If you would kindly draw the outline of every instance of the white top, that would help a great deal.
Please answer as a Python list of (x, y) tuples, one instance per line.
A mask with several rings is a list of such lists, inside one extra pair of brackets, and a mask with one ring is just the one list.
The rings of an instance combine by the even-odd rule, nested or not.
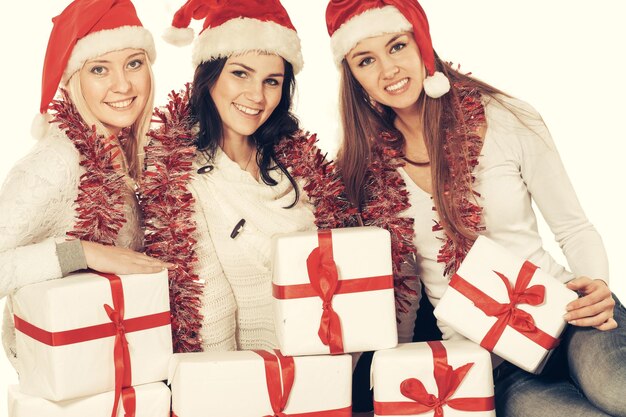
[[(481, 196), (477, 200), (483, 211), (484, 235), (505, 247), (515, 254), (529, 260), (562, 282), (566, 282), (581, 275), (608, 280), (608, 261), (601, 238), (584, 213), (568, 178), (550, 134), (538, 113), (526, 103), (506, 97), (498, 97), (510, 108), (522, 113), (519, 119), (494, 98), (486, 100), (485, 109), (488, 126), (479, 163), (474, 172), (476, 178), (475, 189)], [(448, 278), (443, 275), (444, 264), (437, 262), (437, 255), (442, 245), (443, 232), (433, 233), (432, 226), (439, 216), (434, 211), (431, 196), (415, 184), (403, 169), (399, 167), (399, 172), (406, 183), (411, 207), (402, 215), (413, 217), (415, 221), (415, 244), (420, 257), (421, 278), (430, 301), (435, 307), (448, 285)], [(532, 200), (541, 212), (563, 251), (572, 273), (556, 262), (549, 253), (543, 249), (535, 214), (531, 205)], [(401, 317), (400, 334), (410, 334), (416, 317), (417, 304), (413, 310)], [(437, 323), (445, 339), (462, 337), (442, 323)]]
[[(195, 235), (198, 260), (194, 270), (204, 282), (201, 313), (204, 317), (200, 334), (203, 340), (202, 346), (205, 351), (232, 350), (272, 349), (277, 347), (272, 306), (271, 275), (271, 239), (278, 234), (315, 229), (313, 210), (302, 187), (299, 200), (296, 206), (290, 209), (284, 209), (294, 202), (295, 192), (287, 177), (277, 170), (271, 172), (270, 176), (279, 183), (274, 187), (261, 182), (257, 182), (249, 172), (243, 170), (218, 147), (214, 162), (209, 164), (203, 155), (199, 154), (195, 163), (190, 189), (195, 199), (194, 217), (197, 227)], [(245, 219), (245, 226), (234, 239), (229, 236), (241, 219)], [(197, 174), (196, 169), (207, 164), (214, 165), (213, 170), (204, 174)]]
[[(76, 201), (80, 177), (86, 170), (80, 166), (80, 154), (66, 135), (53, 124), (50, 129), (48, 136), (37, 142), (30, 152), (15, 165), (9, 173), (0, 192), (0, 298), (8, 295), (25, 285), (62, 277), (61, 269), (56, 252), (56, 243), (67, 239), (66, 233), (73, 230), (76, 222)], [(143, 233), (140, 227), (139, 209), (133, 193), (128, 189), (125, 210), (126, 221), (118, 234), (117, 245), (139, 250), (142, 245)], [(6, 304), (2, 332), (3, 345), (10, 360), (15, 364), (16, 355), (13, 316), (9, 297)]]

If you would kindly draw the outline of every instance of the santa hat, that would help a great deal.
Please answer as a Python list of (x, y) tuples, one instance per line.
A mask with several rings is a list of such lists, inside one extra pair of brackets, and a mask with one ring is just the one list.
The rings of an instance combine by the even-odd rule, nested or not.
[(189, 28), (191, 19), (204, 20), (203, 29), (194, 42), (192, 60), (195, 67), (204, 62), (238, 53), (257, 50), (274, 53), (282, 57), (292, 65), (296, 74), (303, 68), (300, 40), (287, 12), (278, 0), (188, 0), (178, 11), (173, 18), (172, 27), (167, 30), (163, 37), (169, 43), (180, 46), (190, 44), (194, 37), (193, 29)]
[(430, 98), (437, 98), (447, 93), (451, 87), (449, 81), (443, 73), (436, 71), (435, 64), (435, 58), (426, 15), (417, 0), (331, 0), (326, 11), (326, 20), (328, 32), (331, 37), (331, 47), (336, 65), (340, 66), (346, 54), (356, 46), (363, 39), (384, 34), (409, 31), (413, 32), (428, 76), (424, 81), (424, 91)]
[(76, 71), (80, 70), (85, 62), (109, 52), (130, 48), (143, 49), (152, 63), (157, 56), (152, 35), (142, 25), (130, 0), (75, 0), (59, 15), (52, 19), (53, 25), (44, 62), (42, 81), (42, 93), (40, 107), (40, 114), (36, 117), (32, 127), (33, 136), (40, 138), (45, 135), (49, 127), (48, 107), (53, 99), (60, 84), (65, 85)]

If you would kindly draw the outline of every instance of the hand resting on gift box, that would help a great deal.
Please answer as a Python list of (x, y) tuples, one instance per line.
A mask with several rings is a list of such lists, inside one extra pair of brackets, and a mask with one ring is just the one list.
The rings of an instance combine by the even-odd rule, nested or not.
[(598, 279), (592, 279), (583, 276), (573, 279), (566, 284), (568, 288), (578, 292), (580, 298), (568, 304), (567, 307), (568, 313), (563, 317), (570, 324), (583, 327), (592, 327), (603, 331), (617, 328), (617, 322), (613, 319), (615, 301), (609, 288), (605, 281)]
[(140, 274), (155, 273), (165, 269), (173, 269), (177, 266), (171, 263), (162, 261), (139, 252), (126, 248), (113, 246), (109, 246), (87, 241), (81, 241), (84, 252), (86, 262), (88, 267), (99, 272), (117, 274)]

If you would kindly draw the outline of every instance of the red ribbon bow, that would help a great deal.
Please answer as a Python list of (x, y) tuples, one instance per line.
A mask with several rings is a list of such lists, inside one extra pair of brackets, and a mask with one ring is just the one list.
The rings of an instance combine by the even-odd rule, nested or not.
[(504, 274), (493, 271), (503, 282), (506, 287), (509, 299), (509, 303), (499, 303), (495, 300), (456, 274), (452, 278), (449, 285), (471, 300), (475, 306), (489, 316), (496, 317), (497, 321), (486, 334), (479, 345), (492, 352), (507, 325), (511, 327), (549, 351), (558, 345), (559, 340), (544, 332), (537, 327), (533, 318), (529, 313), (518, 308), (518, 304), (527, 304), (535, 306), (543, 304), (545, 296), (545, 287), (541, 285), (528, 286), (537, 268), (533, 263), (525, 261), (518, 275), (514, 288), (511, 287), (510, 281)]
[(311, 284), (318, 296), (322, 299), (323, 305), (323, 311), (318, 334), (323, 344), (329, 346), (331, 354), (339, 354), (344, 352), (340, 317), (333, 308), (332, 301), (333, 297), (337, 290), (339, 282), (337, 268), (333, 258), (332, 235), (331, 230), (318, 230), (318, 237), (319, 246), (313, 250), (307, 259), (307, 269)]
[(421, 381), (415, 378), (406, 379), (400, 385), (400, 391), (405, 397), (409, 398), (415, 402), (374, 402), (374, 410), (376, 415), (410, 415), (419, 414), (434, 411), (434, 417), (444, 417), (443, 407), (447, 405), (451, 408), (461, 411), (488, 411), (494, 409), (494, 397), (462, 398), (452, 398), (474, 363), (469, 363), (455, 369), (447, 363), (447, 353), (442, 343), (438, 341), (427, 342), (433, 353), (434, 370), (433, 374), (438, 388), (437, 396), (428, 392)]

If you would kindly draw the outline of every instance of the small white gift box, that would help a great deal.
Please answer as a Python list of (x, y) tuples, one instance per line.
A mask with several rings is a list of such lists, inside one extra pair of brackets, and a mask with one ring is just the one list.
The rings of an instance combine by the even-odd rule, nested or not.
[(286, 355), (308, 355), (367, 351), (390, 348), (397, 345), (397, 332), (392, 267), (390, 235), (386, 230), (374, 227), (348, 228), (295, 233), (277, 237), (274, 242), (273, 286), (276, 333), (281, 352)]
[[(9, 386), (8, 395), (9, 417), (111, 417), (112, 407), (115, 395), (112, 391), (87, 397), (56, 402), (37, 397), (26, 395), (21, 392), (18, 385)], [(116, 416), (121, 417), (170, 417), (170, 403), (171, 395), (170, 391), (164, 383), (160, 382), (133, 387), (124, 390), (125, 401), (120, 401), (120, 405)], [(130, 415), (124, 407), (124, 402), (128, 405), (132, 395), (134, 395), (134, 403), (135, 413)]]
[(469, 340), (400, 344), (397, 348), (375, 352), (372, 363), (372, 381), (374, 388), (374, 410), (376, 416), (421, 416), (444, 415), (448, 417), (495, 417), (494, 402), (494, 391), (490, 353)]
[(120, 276), (91, 273), (78, 273), (68, 277), (23, 287), (13, 295), (12, 300), (16, 330), (16, 341), (21, 393), (58, 401), (88, 396), (121, 388), (165, 380), (172, 352), (167, 271), (155, 274)]
[(284, 357), (277, 352), (261, 351), (234, 351), (226, 352), (184, 353), (174, 355), (171, 365), (172, 411), (176, 417), (214, 416), (225, 417), (256, 417), (284, 412), (288, 415), (306, 413), (312, 417), (351, 417), (351, 384), (352, 358), (348, 355), (297, 357)]
[(434, 311), (435, 316), (461, 334), (528, 372), (540, 372), (551, 350), (558, 345), (558, 339), (567, 324), (563, 317), (566, 312), (566, 305), (577, 298), (577, 294), (531, 263), (513, 255), (504, 248), (487, 238), (481, 236), (476, 241), (457, 272), (452, 278), (446, 291)]

